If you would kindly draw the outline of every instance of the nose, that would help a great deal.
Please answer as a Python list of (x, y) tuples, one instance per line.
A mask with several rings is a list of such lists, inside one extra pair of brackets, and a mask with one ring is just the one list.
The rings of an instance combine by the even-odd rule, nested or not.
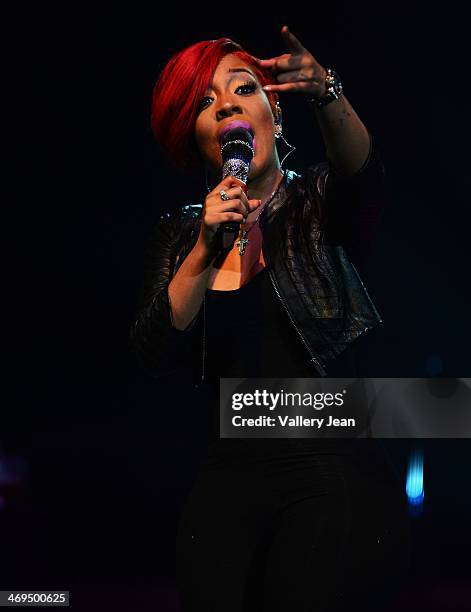
[(241, 114), (242, 110), (239, 104), (235, 102), (227, 101), (219, 107), (216, 112), (217, 120), (221, 120), (236, 114)]

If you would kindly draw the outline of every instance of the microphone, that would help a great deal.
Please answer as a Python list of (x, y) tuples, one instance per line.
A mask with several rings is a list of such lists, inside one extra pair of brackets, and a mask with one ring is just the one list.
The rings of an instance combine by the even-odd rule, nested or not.
[[(221, 152), (223, 162), (222, 177), (224, 179), (228, 176), (233, 176), (246, 184), (249, 174), (250, 164), (254, 156), (253, 139), (253, 134), (244, 126), (239, 125), (243, 122), (234, 122), (234, 127), (223, 132), (220, 138)], [(231, 248), (239, 232), (240, 227), (240, 223), (233, 221), (226, 221), (220, 225), (219, 229), (221, 233), (222, 248), (225, 250)], [(247, 188), (245, 184), (244, 192), (247, 193)]]

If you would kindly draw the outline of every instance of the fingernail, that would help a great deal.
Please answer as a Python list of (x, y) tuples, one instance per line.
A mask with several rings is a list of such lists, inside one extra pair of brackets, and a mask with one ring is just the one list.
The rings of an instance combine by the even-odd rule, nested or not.
[(271, 90), (271, 86), (270, 85), (266, 85), (262, 87), (262, 89), (267, 91)]

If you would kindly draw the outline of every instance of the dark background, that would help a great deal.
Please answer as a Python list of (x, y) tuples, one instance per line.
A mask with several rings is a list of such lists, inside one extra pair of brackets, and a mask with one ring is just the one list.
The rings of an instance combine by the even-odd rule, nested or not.
[[(15, 457), (23, 462), (25, 476), (7, 490), (5, 475), (2, 482), (0, 588), (69, 588), (86, 611), (116, 591), (124, 609), (172, 609), (174, 537), (179, 512), (205, 444), (205, 417), (192, 410), (193, 395), (178, 381), (158, 382), (141, 373), (129, 352), (128, 331), (133, 320), (147, 240), (161, 210), (187, 202), (201, 202), (205, 178), (186, 179), (172, 170), (153, 141), (148, 123), (153, 80), (173, 52), (198, 40), (230, 36), (261, 58), (283, 53), (280, 29), (286, 23), (322, 65), (334, 67), (342, 77), (346, 97), (375, 136), (388, 173), (390, 195), (366, 278), (368, 290), (385, 322), (362, 341), (365, 375), (470, 377), (469, 270), (469, 89), (467, 85), (466, 20), (452, 5), (337, 2), (281, 13), (273, 7), (201, 4), (189, 11), (185, 8), (89, 10), (75, 8), (30, 11), (12, 20), (14, 36), (9, 50), (11, 83), (6, 97), (12, 108), (3, 116), (15, 196), (4, 210), (13, 213), (15, 222), (4, 227), (6, 241), (12, 240), (7, 273), (11, 308), (4, 321), (9, 369), (6, 382), (14, 384), (14, 396), (1, 410), (0, 453), (4, 466)], [(444, 597), (443, 610), (461, 605), (463, 586), (469, 576), (470, 515), (469, 440), (425, 440), (425, 512), (412, 521), (416, 548), (408, 604), (425, 610)], [(285, 164), (296, 171), (325, 158), (319, 130), (303, 100), (294, 94), (282, 98), (285, 136), (298, 148)], [(394, 461), (403, 477), (413, 441), (388, 441)]]

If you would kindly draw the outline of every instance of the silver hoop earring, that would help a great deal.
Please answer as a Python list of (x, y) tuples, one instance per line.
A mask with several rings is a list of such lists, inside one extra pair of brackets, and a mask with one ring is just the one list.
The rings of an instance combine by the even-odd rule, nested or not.
[(285, 161), (288, 156), (296, 150), (296, 147), (287, 142), (287, 141), (283, 135), (282, 124), (282, 110), (278, 100), (276, 103), (276, 118), (274, 126), (274, 135), (277, 140), (281, 139), (290, 149), (283, 158), (280, 164), (280, 168), (282, 168)]
[(296, 150), (296, 147), (287, 142), (287, 141), (283, 135), (281, 128), (279, 125), (280, 129), (278, 137), (276, 133), (275, 134), (275, 138), (282, 139), (283, 141), (289, 148), (290, 149), (283, 158), (280, 164), (280, 168), (283, 168), (283, 165), (288, 156)]

